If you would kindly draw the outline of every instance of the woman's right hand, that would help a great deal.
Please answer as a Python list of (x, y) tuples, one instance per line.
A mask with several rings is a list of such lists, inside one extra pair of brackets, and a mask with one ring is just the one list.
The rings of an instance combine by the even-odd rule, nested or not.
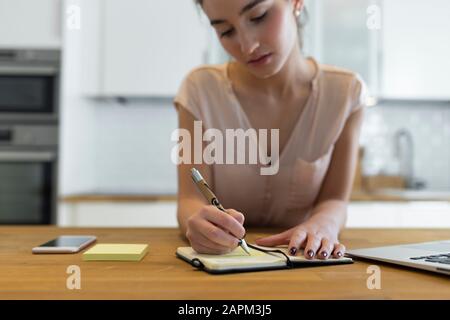
[(199, 253), (210, 254), (222, 254), (229, 253), (239, 245), (239, 240), (245, 236), (245, 230), (243, 226), (244, 220), (244, 215), (233, 209), (226, 209), (227, 213), (225, 213), (214, 206), (210, 205), (205, 205), (196, 213), (189, 217), (187, 223), (186, 236), (194, 250)]

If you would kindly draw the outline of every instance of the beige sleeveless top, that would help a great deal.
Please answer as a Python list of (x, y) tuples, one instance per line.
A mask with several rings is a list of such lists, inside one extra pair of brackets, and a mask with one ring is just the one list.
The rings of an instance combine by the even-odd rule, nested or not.
[[(330, 66), (318, 64), (314, 59), (310, 58), (316, 65), (317, 72), (312, 82), (312, 90), (300, 117), (279, 156), (279, 172), (274, 175), (260, 175), (261, 164), (212, 164), (213, 180), (208, 182), (224, 207), (236, 209), (245, 215), (245, 226), (291, 227), (303, 222), (310, 216), (314, 202), (318, 195), (331, 160), (335, 144), (350, 114), (363, 107), (366, 99), (366, 87), (359, 76), (349, 71)], [(221, 130), (225, 138), (225, 129), (250, 129), (251, 125), (234, 92), (227, 73), (228, 64), (202, 66), (193, 70), (184, 80), (174, 101), (186, 109), (198, 120), (202, 120), (203, 130), (213, 128)]]

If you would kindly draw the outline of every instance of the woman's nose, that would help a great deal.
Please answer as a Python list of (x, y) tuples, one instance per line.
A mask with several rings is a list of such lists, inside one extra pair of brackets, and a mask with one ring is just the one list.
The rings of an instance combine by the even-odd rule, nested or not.
[(249, 56), (259, 47), (259, 43), (251, 34), (247, 33), (242, 33), (240, 36), (240, 40), (241, 50), (244, 55)]

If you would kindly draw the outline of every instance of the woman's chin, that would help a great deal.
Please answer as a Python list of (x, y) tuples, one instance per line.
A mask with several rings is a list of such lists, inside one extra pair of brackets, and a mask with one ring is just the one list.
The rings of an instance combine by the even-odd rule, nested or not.
[(277, 60), (273, 59), (268, 64), (260, 66), (257, 66), (247, 65), (248, 71), (256, 77), (256, 78), (261, 79), (266, 79), (271, 77), (275, 75), (282, 69), (282, 66)]

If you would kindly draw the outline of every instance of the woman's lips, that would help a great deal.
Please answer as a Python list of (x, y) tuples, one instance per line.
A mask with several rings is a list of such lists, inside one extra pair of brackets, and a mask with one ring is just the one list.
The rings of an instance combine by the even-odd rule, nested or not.
[(258, 66), (266, 64), (269, 60), (272, 55), (273, 54), (270, 53), (263, 55), (256, 59), (252, 60), (249, 61), (248, 64), (254, 66)]

